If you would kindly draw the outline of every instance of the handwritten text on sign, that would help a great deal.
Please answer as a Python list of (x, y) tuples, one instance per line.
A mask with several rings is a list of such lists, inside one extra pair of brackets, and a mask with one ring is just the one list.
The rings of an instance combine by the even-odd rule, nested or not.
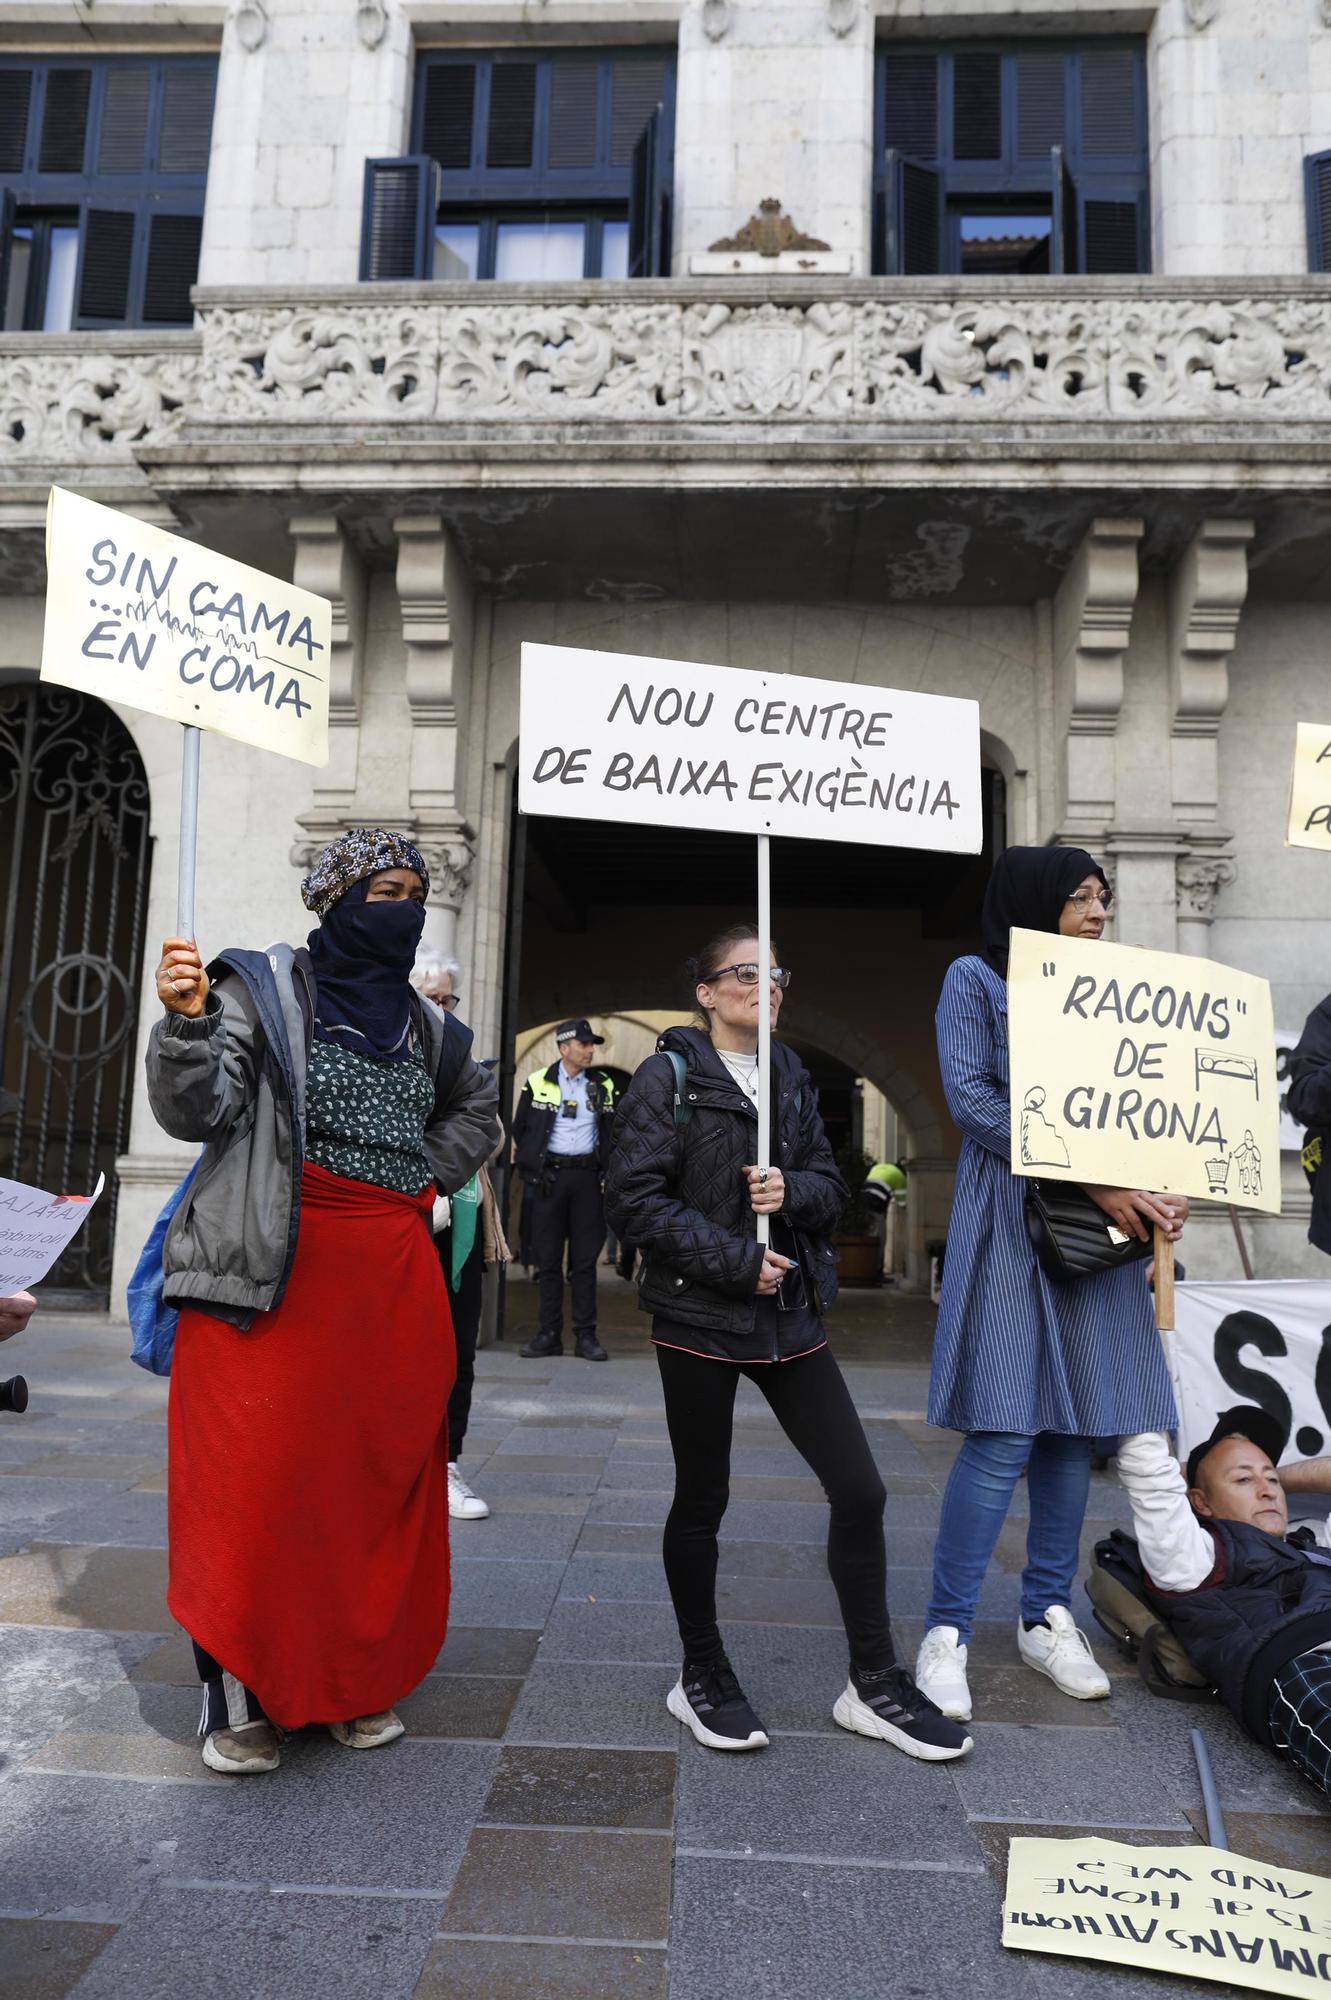
[(1327, 1997), (1331, 1977), (1331, 1880), (1250, 1860), (1210, 1846), (1137, 1847), (1100, 1838), (1068, 1839), (1017, 1837), (1010, 1842), (1002, 1941), (1005, 1947), (1104, 1961), (1252, 1988), (1269, 1994)]
[(770, 674), (524, 643), (521, 688), (520, 806), (527, 813), (806, 837), (972, 853), (982, 847), (978, 706), (972, 701), (775, 673)]
[(1256, 1280), (1229, 1284), (1190, 1282), (1176, 1286), (1173, 1344), (1178, 1367), (1179, 1455), (1183, 1457), (1211, 1432), (1218, 1416), (1238, 1402), (1257, 1404), (1278, 1422), (1288, 1440), (1281, 1462), (1322, 1456), (1331, 1450), (1331, 1280)]
[(1011, 933), (1009, 992), (1013, 1172), (1035, 1177), (1176, 1192), (1278, 1213), (1280, 1208), (1279, 1106), (1271, 1000), (1267, 981), (1205, 959), (1018, 929)]
[(1331, 852), (1331, 725), (1300, 723), (1297, 728), (1296, 747), (1292, 775), (1289, 825), (1285, 845), (1311, 847)]
[(237, 739), (310, 764), (326, 764), (331, 606), (320, 597), (67, 491), (53, 487), (47, 513), (48, 581), (41, 678)]
[(85, 1222), (105, 1183), (101, 1176), (91, 1197), (61, 1197), (19, 1182), (0, 1178), (0, 1298), (29, 1288), (44, 1277)]

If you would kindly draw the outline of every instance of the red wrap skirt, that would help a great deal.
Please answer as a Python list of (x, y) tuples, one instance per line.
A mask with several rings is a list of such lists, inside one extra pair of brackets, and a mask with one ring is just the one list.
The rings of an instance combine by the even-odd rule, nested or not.
[(446, 1408), (457, 1362), (447, 1295), (428, 1224), (434, 1190), (405, 1196), (306, 1164), (297, 1250), (283, 1302), (243, 1331), (193, 1308), (181, 1310), (169, 1396), (169, 1608), (189, 1635), (259, 1698), (271, 1720), (288, 1727), (380, 1712), (411, 1690), (429, 1672), (445, 1638), (449, 1590)]

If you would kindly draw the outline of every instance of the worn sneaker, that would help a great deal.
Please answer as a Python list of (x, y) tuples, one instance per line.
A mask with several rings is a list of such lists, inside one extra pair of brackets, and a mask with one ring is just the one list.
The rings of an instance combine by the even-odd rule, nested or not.
[(460, 1473), (456, 1462), (450, 1461), (448, 1467), (448, 1511), (451, 1518), (477, 1520), (488, 1517), (491, 1511), (487, 1503), (474, 1493)]
[(672, 1715), (691, 1730), (698, 1742), (709, 1748), (724, 1751), (743, 1751), (766, 1747), (769, 1740), (728, 1662), (724, 1661), (694, 1666), (686, 1662), (679, 1681), (667, 1696), (667, 1707)]
[(960, 1643), (957, 1627), (941, 1626), (928, 1630), (919, 1650), (915, 1672), (915, 1681), (919, 1689), (947, 1718), (960, 1722), (972, 1719), (972, 1701), (966, 1675), (968, 1648)]
[(1061, 1606), (1052, 1606), (1046, 1611), (1044, 1623), (1028, 1631), (1019, 1618), (1017, 1634), (1019, 1652), (1025, 1662), (1048, 1677), (1065, 1694), (1081, 1700), (1105, 1699), (1110, 1693), (1109, 1679), (1096, 1661), (1086, 1636), (1077, 1626), (1069, 1609)]
[(229, 1775), (245, 1775), (275, 1771), (280, 1765), (280, 1738), (275, 1726), (266, 1720), (235, 1727), (213, 1730), (204, 1739), (201, 1752), (204, 1763), (212, 1770)]
[(925, 1761), (948, 1761), (964, 1756), (972, 1747), (972, 1739), (959, 1724), (947, 1718), (920, 1690), (904, 1667), (894, 1666), (880, 1671), (859, 1673), (852, 1669), (850, 1680), (833, 1708), (833, 1719), (846, 1730), (888, 1741), (911, 1757)]
[(382, 1746), (405, 1734), (405, 1726), (392, 1709), (382, 1712), (328, 1725), (331, 1734), (337, 1742), (357, 1750), (366, 1750)]

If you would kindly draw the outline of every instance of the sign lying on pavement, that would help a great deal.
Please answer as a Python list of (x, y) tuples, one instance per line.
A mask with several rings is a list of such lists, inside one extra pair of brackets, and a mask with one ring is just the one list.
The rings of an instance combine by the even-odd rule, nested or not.
[(1273, 1994), (1327, 1998), (1331, 1991), (1331, 1880), (1294, 1870), (1266, 1865), (1211, 1846), (1137, 1847), (1102, 1839), (1018, 1838), (1010, 1842), (1002, 1942), (1009, 1949), (1036, 1950), (1170, 1973), (1187, 1980), (1208, 1979)]

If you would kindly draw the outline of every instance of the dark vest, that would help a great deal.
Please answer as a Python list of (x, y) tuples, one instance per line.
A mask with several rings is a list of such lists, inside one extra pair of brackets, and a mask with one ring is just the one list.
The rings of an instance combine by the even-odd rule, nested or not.
[(1318, 1550), (1305, 1550), (1248, 1524), (1207, 1518), (1202, 1524), (1213, 1536), (1225, 1563), (1224, 1581), (1215, 1587), (1173, 1594), (1149, 1586), (1150, 1598), (1199, 1670), (1211, 1680), (1227, 1706), (1254, 1739), (1271, 1748), (1269, 1705), (1272, 1676), (1294, 1656), (1331, 1640), (1331, 1557)]

